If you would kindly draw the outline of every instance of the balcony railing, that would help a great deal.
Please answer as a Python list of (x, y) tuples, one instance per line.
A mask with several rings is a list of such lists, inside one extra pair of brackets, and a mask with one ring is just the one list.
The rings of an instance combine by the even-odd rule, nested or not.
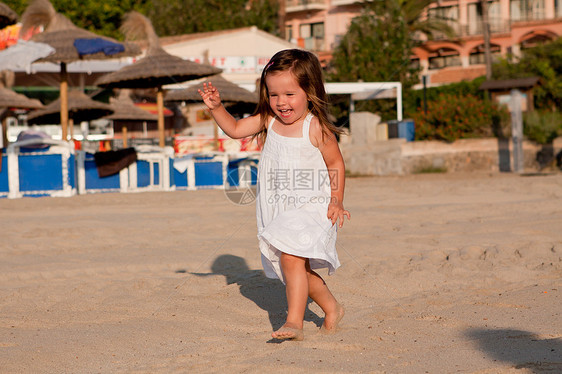
[[(498, 18), (489, 18), (490, 31), (492, 34), (507, 33), (511, 31), (511, 25), (520, 22), (525, 22), (549, 19), (544, 12), (533, 12), (529, 12), (507, 20)], [(461, 24), (454, 22), (449, 22), (449, 24), (453, 29), (455, 31), (456, 37), (462, 37), (483, 35), (483, 27), (482, 22), (480, 19), (468, 24)], [(447, 36), (441, 33), (435, 33), (433, 36), (435, 40), (442, 40), (449, 39)]]
[(323, 10), (328, 8), (328, 4), (326, 0), (285, 0), (285, 10), (287, 13), (294, 12), (309, 10)]
[(531, 21), (548, 19), (548, 18), (543, 8), (538, 10), (536, 10), (522, 13), (518, 15), (514, 14), (512, 14), (512, 22), (526, 22)]
[[(490, 18), (488, 24), (489, 22), (490, 31), (492, 34), (501, 33), (506, 33), (511, 31), (510, 23), (511, 24), (508, 20), (504, 20), (495, 18)], [(468, 25), (462, 25), (461, 30), (461, 36), (479, 35), (483, 34), (483, 25), (481, 20)]]
[[(466, 24), (453, 23), (449, 23), (455, 33), (455, 37), (460, 38), (470, 36), (483, 35), (483, 27), (482, 22), (483, 21), (479, 20), (472, 23)], [(500, 19), (493, 18), (489, 19), (490, 31), (493, 34), (510, 32), (511, 28), (511, 23), (512, 22)], [(450, 39), (445, 34), (441, 33), (434, 33), (432, 37), (436, 40), (441, 40)]]
[(359, 3), (369, 2), (373, 0), (331, 0), (331, 5), (334, 6), (338, 6), (349, 5)]
[(301, 47), (311, 51), (324, 51), (325, 49), (325, 39), (323, 38), (314, 37), (311, 37), (307, 38), (300, 38), (297, 44)]

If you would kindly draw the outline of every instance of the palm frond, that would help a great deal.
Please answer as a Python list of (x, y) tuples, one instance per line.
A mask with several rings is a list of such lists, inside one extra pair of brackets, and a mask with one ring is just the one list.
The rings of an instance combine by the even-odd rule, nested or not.
[(23, 34), (33, 28), (44, 27), (45, 31), (54, 31), (70, 29), (76, 27), (70, 20), (63, 15), (56, 12), (49, 0), (33, 0), (27, 7), (22, 16), (22, 22), (21, 33)]
[(435, 0), (401, 0), (401, 5), (402, 13), (407, 23), (407, 24), (411, 24), (415, 22), (420, 19), (429, 5), (435, 2)]
[(438, 34), (443, 34), (449, 39), (454, 39), (457, 35), (456, 30), (448, 23), (444, 21), (427, 19), (419, 22), (414, 25), (416, 31), (420, 31), (427, 35), (431, 39)]
[(437, 34), (443, 34), (452, 40), (456, 35), (455, 29), (450, 24), (443, 20), (432, 19), (427, 17), (427, 10), (430, 5), (439, 1), (435, 0), (387, 0), (400, 8), (400, 12), (411, 33), (421, 32), (426, 35), (429, 39), (433, 38)]
[(131, 11), (124, 16), (124, 21), (120, 28), (121, 32), (130, 40), (147, 40), (149, 48), (148, 50), (159, 47), (159, 39), (154, 29), (151, 21), (147, 17), (136, 11)]

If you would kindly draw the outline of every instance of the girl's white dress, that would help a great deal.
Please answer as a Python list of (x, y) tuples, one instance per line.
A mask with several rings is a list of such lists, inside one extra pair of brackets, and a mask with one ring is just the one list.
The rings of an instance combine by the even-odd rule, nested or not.
[(259, 162), (256, 208), (259, 244), (265, 275), (270, 278), (278, 278), (284, 282), (284, 278), (280, 265), (280, 257), (282, 252), (302, 257), (308, 258), (312, 269), (327, 268), (330, 275), (340, 266), (335, 246), (337, 233), (336, 227), (327, 217), (327, 210), (331, 196), (330, 179), (327, 168), (320, 151), (310, 142), (309, 129), (313, 115), (309, 113), (303, 123), (302, 137), (287, 137), (277, 134), (273, 128), (274, 118), (269, 124), (267, 136)]

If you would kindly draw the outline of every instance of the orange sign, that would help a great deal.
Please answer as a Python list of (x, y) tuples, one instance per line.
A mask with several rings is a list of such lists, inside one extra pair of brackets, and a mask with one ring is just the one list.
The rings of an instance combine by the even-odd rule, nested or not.
[[(157, 105), (156, 103), (135, 103), (135, 107), (136, 106), (151, 113), (152, 114), (158, 114), (158, 110)], [(172, 111), (165, 107), (164, 108), (163, 110), (164, 116), (169, 116), (174, 115)]]

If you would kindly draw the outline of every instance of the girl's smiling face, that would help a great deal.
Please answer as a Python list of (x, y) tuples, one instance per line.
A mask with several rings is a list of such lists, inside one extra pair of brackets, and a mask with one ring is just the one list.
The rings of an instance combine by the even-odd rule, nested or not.
[(308, 111), (308, 100), (306, 92), (300, 86), (293, 75), (290, 71), (268, 73), (265, 79), (268, 91), (269, 101), (269, 105), (279, 120), (285, 125), (290, 125), (296, 123), (300, 120), (304, 120)]

